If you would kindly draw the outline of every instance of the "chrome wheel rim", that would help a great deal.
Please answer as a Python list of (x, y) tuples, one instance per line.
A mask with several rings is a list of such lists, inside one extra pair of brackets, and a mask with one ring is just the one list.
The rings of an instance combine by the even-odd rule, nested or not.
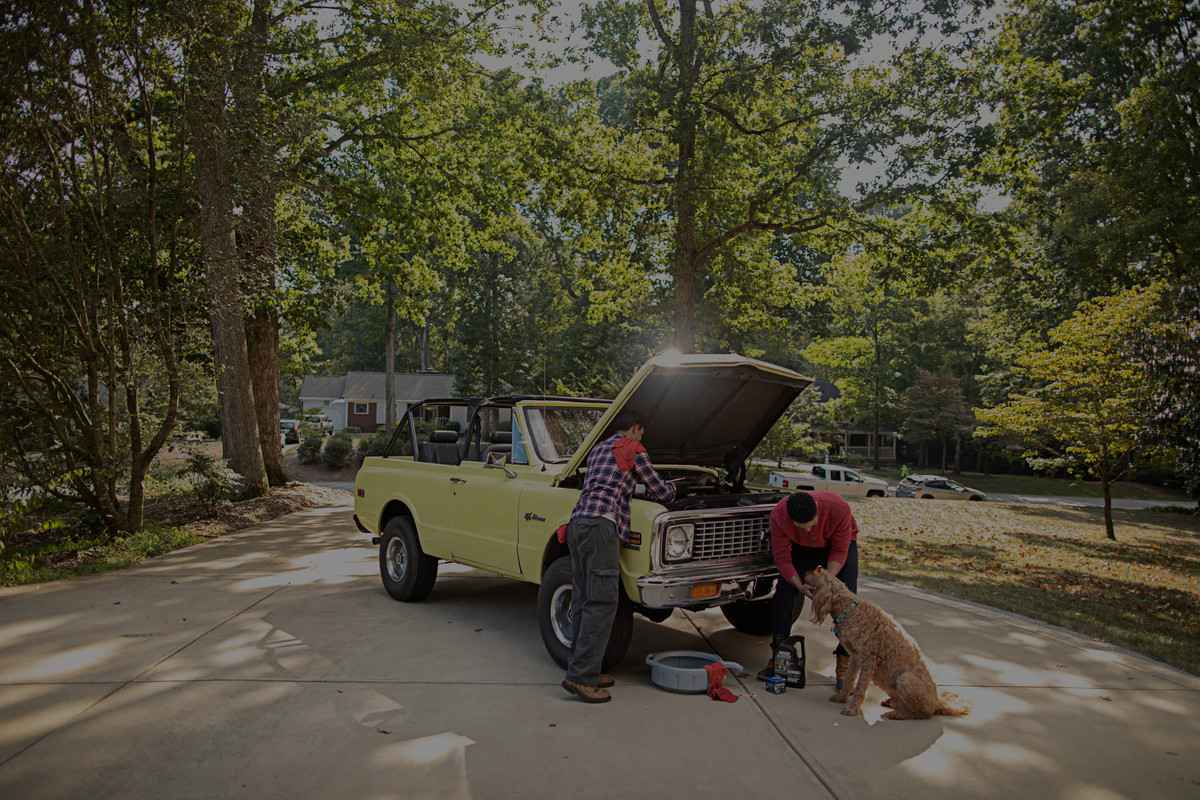
[(393, 537), (389, 541), (386, 553), (386, 567), (390, 579), (396, 582), (401, 581), (405, 574), (407, 565), (406, 550), (399, 538)]
[(564, 584), (555, 590), (550, 603), (550, 611), (551, 625), (558, 641), (569, 649), (571, 645), (571, 625), (570, 618), (572, 587)]

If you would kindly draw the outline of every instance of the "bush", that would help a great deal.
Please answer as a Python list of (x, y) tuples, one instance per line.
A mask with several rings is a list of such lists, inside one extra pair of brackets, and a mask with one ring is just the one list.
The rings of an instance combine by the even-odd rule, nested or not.
[(349, 434), (359, 434), (362, 432), (360, 428), (355, 426), (346, 426), (343, 430), (344, 433)]
[(359, 458), (364, 458), (370, 456), (383, 456), (391, 436), (386, 432), (386, 428), (381, 426), (377, 432), (371, 436), (360, 440), (357, 453)]
[(325, 446), (321, 457), (326, 467), (330, 469), (342, 469), (349, 465), (354, 447), (352, 438), (346, 432), (340, 432), (331, 436)]
[(202, 452), (195, 452), (187, 459), (186, 466), (187, 481), (191, 484), (193, 493), (212, 514), (216, 507), (230, 501), (241, 490), (243, 482), (241, 476), (231, 469), (225, 459), (219, 459)]
[(324, 438), (320, 432), (306, 431), (297, 449), (297, 454), (298, 458), (301, 463), (310, 465), (318, 463), (321, 459), (321, 451)]

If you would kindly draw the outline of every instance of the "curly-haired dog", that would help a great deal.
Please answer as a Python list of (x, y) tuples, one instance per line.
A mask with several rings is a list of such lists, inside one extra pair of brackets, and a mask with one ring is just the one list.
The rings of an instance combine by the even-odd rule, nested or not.
[(858, 715), (870, 682), (874, 681), (889, 695), (883, 704), (893, 709), (883, 717), (893, 719), (928, 719), (934, 715), (963, 716), (967, 710), (951, 707), (947, 701), (950, 695), (940, 696), (915, 642), (898, 623), (875, 604), (858, 599), (842, 582), (819, 567), (803, 575), (804, 583), (813, 589), (811, 620), (819, 626), (827, 616), (834, 619), (834, 633), (850, 655), (842, 690), (830, 697), (830, 702), (848, 703), (842, 715)]

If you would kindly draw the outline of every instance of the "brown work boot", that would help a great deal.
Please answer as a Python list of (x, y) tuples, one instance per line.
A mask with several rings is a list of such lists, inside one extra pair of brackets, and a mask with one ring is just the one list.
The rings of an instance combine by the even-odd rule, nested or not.
[(835, 678), (835, 691), (839, 692), (842, 691), (848, 666), (848, 655), (840, 655), (836, 655)]
[(597, 688), (606, 689), (615, 685), (615, 680), (612, 675), (602, 673), (598, 676), (596, 684)]
[(585, 702), (590, 703), (604, 703), (611, 700), (611, 695), (607, 689), (580, 684), (569, 680), (564, 680), (561, 685), (566, 690), (570, 693), (575, 695)]

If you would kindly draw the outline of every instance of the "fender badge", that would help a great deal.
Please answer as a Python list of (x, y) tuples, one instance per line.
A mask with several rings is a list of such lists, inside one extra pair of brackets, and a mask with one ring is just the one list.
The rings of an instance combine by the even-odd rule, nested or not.
[(545, 522), (546, 518), (540, 516), (533, 512), (529, 512), (524, 515), (524, 521), (530, 521)]
[(357, 492), (357, 496), (360, 497), (365, 497), (365, 490), (363, 489), (358, 489)]

